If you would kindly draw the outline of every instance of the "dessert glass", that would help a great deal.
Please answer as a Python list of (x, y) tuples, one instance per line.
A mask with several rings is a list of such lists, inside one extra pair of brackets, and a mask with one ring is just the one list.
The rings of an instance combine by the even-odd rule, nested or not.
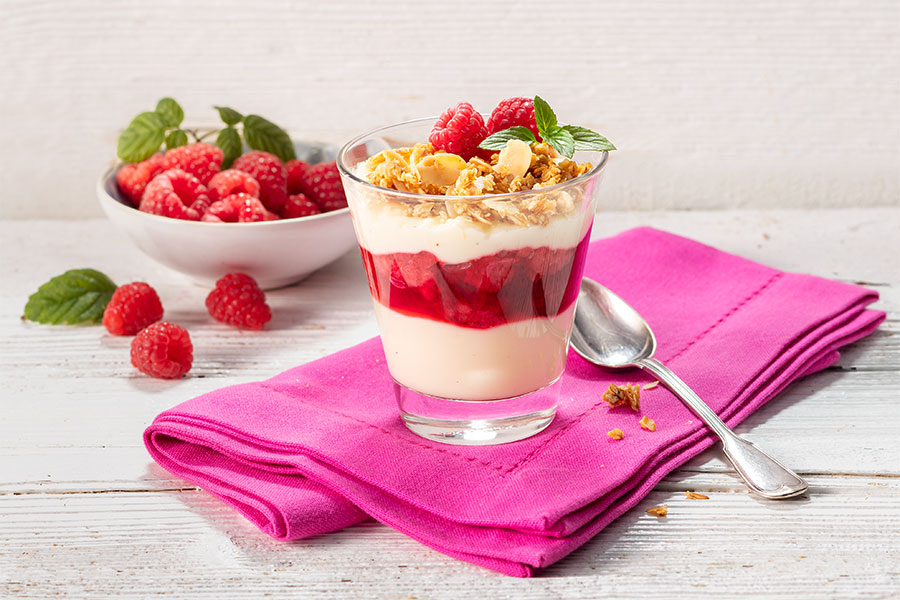
[(378, 187), (365, 179), (366, 160), (384, 150), (412, 146), (427, 139), (434, 119), (421, 119), (377, 129), (346, 143), (337, 160), (368, 279), (385, 354), (403, 421), (414, 433), (442, 443), (476, 445), (506, 443), (532, 436), (551, 424), (555, 414), (596, 202), (594, 194), (607, 159), (607, 152), (576, 152), (575, 160), (596, 165), (578, 178), (540, 189), (472, 196), (428, 195)]

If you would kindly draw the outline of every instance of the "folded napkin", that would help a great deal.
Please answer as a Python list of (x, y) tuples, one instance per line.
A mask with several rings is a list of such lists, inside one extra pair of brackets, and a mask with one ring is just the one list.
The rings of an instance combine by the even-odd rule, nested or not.
[[(198, 485), (233, 506), (268, 535), (288, 541), (339, 529), (371, 517), (448, 555), (514, 576), (528, 576), (572, 552), (641, 500), (662, 477), (715, 442), (699, 419), (662, 386), (643, 392), (640, 414), (625, 408), (610, 409), (600, 396), (610, 383), (651, 382), (641, 371), (606, 372), (570, 352), (557, 417), (545, 431), (527, 440), (499, 446), (468, 447), (437, 444), (410, 433), (401, 422), (378, 338), (260, 382), (233, 386), (197, 397), (159, 415), (144, 435), (150, 455), (165, 469)], [(649, 227), (591, 243), (585, 275), (608, 285), (647, 319), (660, 342), (657, 356), (693, 388), (730, 426), (736, 425), (796, 379), (835, 363), (839, 348), (872, 332), (885, 314), (864, 308), (878, 298), (872, 290), (810, 276), (782, 272)], [(640, 428), (638, 421), (645, 414), (658, 425), (654, 433)], [(625, 436), (616, 442), (605, 433), (619, 427)]]

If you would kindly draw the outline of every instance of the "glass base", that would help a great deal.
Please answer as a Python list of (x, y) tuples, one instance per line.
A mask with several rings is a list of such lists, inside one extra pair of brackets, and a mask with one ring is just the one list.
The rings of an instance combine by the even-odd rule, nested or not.
[(395, 382), (394, 387), (402, 418), (407, 428), (418, 435), (440, 443), (459, 445), (492, 445), (508, 443), (524, 439), (539, 433), (553, 421), (560, 394), (560, 381), (558, 380), (543, 389), (516, 397), (495, 400), (471, 401), (448, 399), (421, 394)]

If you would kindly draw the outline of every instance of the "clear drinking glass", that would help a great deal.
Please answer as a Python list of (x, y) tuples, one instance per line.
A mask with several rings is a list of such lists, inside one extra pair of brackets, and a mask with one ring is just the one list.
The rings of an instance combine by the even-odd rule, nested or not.
[(549, 425), (554, 418), (595, 207), (595, 191), (608, 156), (606, 152), (577, 152), (575, 159), (595, 166), (577, 179), (537, 190), (476, 196), (442, 196), (403, 192), (375, 186), (360, 176), (360, 164), (385, 149), (413, 146), (426, 140), (435, 119), (420, 119), (378, 129), (354, 139), (342, 148), (337, 160), (367, 274), (386, 358), (405, 426), (421, 436), (443, 443), (477, 445), (505, 443), (532, 436)]

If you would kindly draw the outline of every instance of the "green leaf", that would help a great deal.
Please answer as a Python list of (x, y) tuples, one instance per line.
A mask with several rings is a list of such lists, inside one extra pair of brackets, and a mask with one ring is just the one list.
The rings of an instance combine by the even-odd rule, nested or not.
[(556, 127), (546, 132), (541, 131), (542, 138), (548, 143), (560, 154), (568, 158), (572, 158), (575, 150), (575, 141), (573, 135), (568, 131), (562, 127)]
[(226, 127), (219, 132), (215, 142), (216, 146), (223, 150), (224, 156), (222, 166), (223, 170), (229, 168), (235, 159), (241, 155), (242, 151), (242, 145), (240, 137), (237, 130), (232, 127)]
[(240, 123), (243, 118), (242, 114), (228, 107), (220, 106), (213, 106), (218, 112), (223, 122), (227, 125), (232, 126)]
[(571, 125), (567, 125), (562, 128), (573, 135), (576, 150), (604, 151), (611, 151), (617, 148), (606, 138), (598, 133), (587, 128)]
[(173, 99), (169, 97), (160, 99), (157, 105), (155, 111), (162, 116), (167, 127), (178, 127), (182, 123), (184, 116), (183, 108)]
[(116, 288), (115, 284), (105, 275), (93, 269), (74, 269), (53, 278), (41, 286), (29, 299), (25, 307), (24, 316), (27, 320), (47, 324), (59, 324), (100, 323), (105, 309)]
[(170, 149), (181, 146), (184, 146), (188, 144), (188, 137), (186, 132), (179, 129), (177, 129), (170, 132), (165, 139), (166, 148)]
[(545, 138), (544, 133), (552, 131), (558, 124), (556, 115), (547, 102), (537, 95), (533, 100), (535, 114), (535, 118), (538, 130), (542, 138)]
[(514, 139), (523, 141), (530, 144), (537, 141), (533, 133), (525, 127), (521, 126), (515, 126), (495, 133), (488, 137), (479, 144), (479, 148), (490, 150), (503, 150), (506, 146), (507, 142)]
[(125, 130), (119, 136), (117, 146), (117, 154), (123, 161), (136, 162), (147, 159), (158, 150), (164, 141), (166, 124), (162, 116), (156, 112), (144, 112), (135, 117)]
[(288, 134), (275, 124), (260, 116), (251, 114), (246, 116), (243, 121), (243, 128), (244, 138), (250, 148), (269, 152), (276, 155), (283, 161), (291, 160), (296, 158), (293, 144)]

